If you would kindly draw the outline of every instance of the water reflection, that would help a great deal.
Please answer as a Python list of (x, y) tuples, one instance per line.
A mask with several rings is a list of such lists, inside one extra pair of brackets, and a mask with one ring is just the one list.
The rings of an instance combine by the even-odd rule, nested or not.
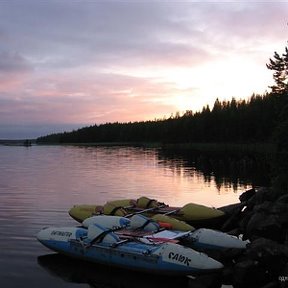
[(188, 287), (188, 279), (184, 277), (167, 277), (152, 274), (148, 274), (105, 266), (87, 262), (86, 261), (70, 258), (66, 256), (58, 254), (50, 254), (37, 257), (38, 264), (55, 277), (58, 277), (70, 283), (84, 283), (89, 284), (89, 287), (97, 288), (101, 287), (112, 288), (148, 288), (159, 288), (159, 283), (161, 283), (161, 287), (173, 288), (177, 287)]
[[(116, 269), (112, 271), (97, 266), (96, 270), (90, 266), (86, 267), (82, 262), (75, 262), (59, 256), (39, 257), (39, 264), (49, 268), (67, 279), (77, 279), (86, 283), (80, 284), (65, 282), (49, 275), (35, 261), (39, 255), (47, 253), (47, 249), (37, 242), (35, 236), (38, 231), (46, 226), (73, 226), (77, 224), (68, 214), (68, 210), (74, 205), (81, 204), (102, 204), (110, 200), (146, 196), (174, 206), (181, 206), (191, 202), (217, 207), (237, 202), (238, 196), (247, 186), (258, 183), (257, 175), (267, 176), (266, 172), (259, 167), (250, 165), (248, 160), (245, 165), (227, 158), (209, 158), (199, 155), (133, 147), (88, 147), (62, 146), (46, 146), (18, 147), (0, 146), (0, 235), (0, 248), (1, 252), (0, 263), (0, 276), (2, 287), (8, 288), (25, 287), (42, 287), (65, 288), (74, 286), (78, 287), (104, 287), (125, 287), (142, 287), (153, 286), (158, 278), (137, 276), (131, 278), (129, 273), (123, 273)], [(174, 287), (179, 285), (171, 280), (162, 279), (165, 286)]]
[(194, 178), (196, 177), (201, 178), (206, 182), (214, 182), (219, 192), (219, 193), (226, 188), (231, 188), (236, 192), (241, 186), (250, 185), (254, 187), (270, 185), (270, 163), (265, 159), (258, 156), (252, 155), (229, 154), (221, 153), (202, 152), (190, 150), (159, 150), (159, 163), (167, 167), (176, 174), (175, 175)]

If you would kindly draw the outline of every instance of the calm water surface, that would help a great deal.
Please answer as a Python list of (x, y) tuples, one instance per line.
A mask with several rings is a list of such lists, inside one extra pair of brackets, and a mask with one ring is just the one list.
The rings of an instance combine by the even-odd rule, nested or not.
[[(127, 198), (135, 198), (145, 195), (159, 200), (174, 206), (181, 206), (189, 202), (194, 202), (216, 207), (237, 202), (240, 193), (249, 188), (251, 184), (243, 182), (236, 187), (228, 182), (219, 187), (214, 180), (213, 175), (208, 180), (192, 166), (187, 166), (182, 159), (164, 159), (159, 156), (158, 150), (126, 147), (81, 147), (59, 146), (40, 146), (24, 147), (0, 146), (0, 275), (1, 287), (123, 287), (121, 288), (155, 286), (159, 279), (152, 277), (148, 279), (141, 274), (134, 273), (132, 278), (129, 272), (90, 264), (80, 261), (71, 260), (53, 253), (37, 242), (35, 235), (42, 227), (51, 226), (78, 225), (75, 221), (69, 217), (67, 211), (75, 204), (102, 204), (109, 200)], [(179, 286), (179, 282), (168, 281), (161, 278), (165, 286), (172, 287)], [(189, 283), (183, 282), (182, 287), (189, 287)]]

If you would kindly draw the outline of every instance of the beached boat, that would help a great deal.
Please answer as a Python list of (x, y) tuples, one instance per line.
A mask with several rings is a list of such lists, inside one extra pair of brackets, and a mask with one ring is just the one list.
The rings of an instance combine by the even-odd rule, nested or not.
[(162, 225), (152, 219), (140, 214), (135, 214), (130, 219), (118, 216), (109, 216), (105, 215), (93, 216), (84, 220), (82, 223), (83, 227), (87, 228), (92, 224), (102, 225), (109, 229), (113, 229), (120, 239), (131, 239), (132, 236), (137, 238), (141, 237), (144, 238), (154, 243), (165, 241), (175, 241), (180, 244), (200, 251), (215, 250), (223, 250), (231, 248), (236, 249), (245, 249), (249, 241), (244, 241), (239, 238), (220, 231), (205, 228), (195, 229), (186, 232), (174, 230), (169, 230), (161, 228)]
[(126, 216), (135, 213), (140, 212), (149, 217), (156, 217), (160, 221), (161, 217), (166, 216), (182, 221), (184, 221), (188, 224), (198, 227), (217, 227), (217, 223), (222, 222), (225, 217), (225, 213), (222, 211), (217, 209), (194, 203), (189, 203), (181, 207), (172, 207), (162, 203), (160, 203), (155, 200), (146, 197), (142, 197), (137, 200), (129, 199), (110, 201), (103, 205), (76, 205), (69, 210), (69, 215), (77, 221), (82, 222), (87, 218), (96, 215), (102, 214), (107, 215)]
[(52, 227), (42, 229), (37, 235), (37, 239), (45, 246), (54, 251), (73, 257), (84, 259), (92, 262), (120, 267), (145, 272), (168, 275), (196, 275), (208, 273), (212, 271), (221, 271), (223, 264), (209, 257), (205, 254), (172, 242), (166, 241), (162, 241), (157, 243), (141, 238), (138, 239), (134, 238), (121, 240), (120, 237), (111, 230), (97, 224), (88, 225), (88, 229), (80, 227)]

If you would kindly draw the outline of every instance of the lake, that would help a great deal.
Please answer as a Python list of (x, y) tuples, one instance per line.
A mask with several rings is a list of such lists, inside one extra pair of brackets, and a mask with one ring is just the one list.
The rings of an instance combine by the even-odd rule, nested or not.
[[(219, 176), (213, 169), (208, 172), (196, 167), (195, 162), (176, 154), (166, 153), (158, 149), (149, 149), (138, 147), (87, 147), (65, 146), (34, 146), (30, 147), (14, 146), (0, 146), (0, 271), (1, 287), (43, 287), (123, 287), (121, 288), (152, 286), (160, 279), (153, 276), (148, 279), (141, 274), (133, 273), (126, 271), (93, 265), (82, 261), (77, 261), (55, 254), (43, 246), (36, 240), (35, 236), (40, 229), (47, 226), (74, 226), (78, 223), (70, 218), (67, 212), (74, 204), (103, 204), (109, 200), (128, 198), (137, 198), (144, 195), (161, 201), (172, 206), (181, 206), (189, 202), (194, 202), (216, 207), (238, 202), (239, 195), (253, 184), (251, 179), (232, 179), (223, 175)], [(189, 287), (189, 282), (182, 283), (183, 279), (170, 281), (161, 278), (166, 287), (174, 287), (180, 283), (182, 287)]]

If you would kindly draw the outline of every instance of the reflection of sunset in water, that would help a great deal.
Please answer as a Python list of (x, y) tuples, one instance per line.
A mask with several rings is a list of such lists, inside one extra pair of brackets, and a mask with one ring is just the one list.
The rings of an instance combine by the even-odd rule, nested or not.
[[(55, 147), (34, 147), (24, 153), (16, 150), (17, 164), (13, 169), (13, 184), (16, 188), (6, 201), (14, 201), (15, 206), (19, 200), (19, 206), (29, 202), (36, 214), (38, 209), (62, 209), (64, 215), (73, 204), (102, 204), (110, 200), (129, 198), (137, 198), (144, 195), (164, 202), (170, 205), (180, 206), (190, 202), (194, 202), (216, 207), (237, 202), (239, 194), (251, 186), (242, 184), (236, 185), (228, 181), (217, 183), (214, 175), (204, 175), (182, 159), (164, 159), (158, 155), (158, 151), (133, 148), (69, 147), (53, 146)], [(21, 195), (16, 193), (21, 186)], [(1, 181), (7, 182), (9, 178), (5, 178)]]

